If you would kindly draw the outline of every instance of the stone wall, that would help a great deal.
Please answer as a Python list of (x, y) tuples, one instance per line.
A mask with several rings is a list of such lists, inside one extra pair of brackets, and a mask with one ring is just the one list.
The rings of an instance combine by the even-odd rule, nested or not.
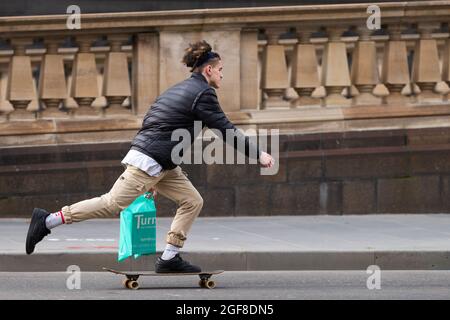
[[(434, 128), (312, 134), (292, 134), (280, 136), (280, 166), (278, 174), (273, 176), (261, 176), (258, 165), (182, 165), (183, 169), (205, 199), (202, 216), (288, 215), (399, 213), (450, 213), (450, 128)], [(6, 148), (0, 149), (0, 217), (27, 217), (34, 206), (56, 211), (64, 205), (106, 193), (122, 171), (120, 161), (129, 149), (129, 141), (112, 143)], [(161, 197), (157, 203), (159, 216), (172, 216), (176, 209), (175, 204)]]

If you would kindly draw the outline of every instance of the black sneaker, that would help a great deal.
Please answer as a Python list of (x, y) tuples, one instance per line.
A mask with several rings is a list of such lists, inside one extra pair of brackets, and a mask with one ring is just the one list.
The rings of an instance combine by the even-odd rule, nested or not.
[(36, 244), (40, 242), (45, 236), (51, 233), (51, 232), (46, 226), (45, 222), (46, 218), (49, 214), (47, 211), (38, 208), (34, 208), (26, 239), (26, 253), (29, 254), (33, 253)]
[(155, 265), (155, 272), (158, 273), (197, 273), (201, 272), (201, 268), (197, 266), (191, 264), (187, 261), (183, 260), (179, 254), (176, 254), (172, 259), (168, 260), (164, 260), (159, 257)]

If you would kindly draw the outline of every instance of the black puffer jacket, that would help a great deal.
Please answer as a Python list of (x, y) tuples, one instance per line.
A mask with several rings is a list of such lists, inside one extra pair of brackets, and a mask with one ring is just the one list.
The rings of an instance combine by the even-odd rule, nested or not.
[[(226, 129), (231, 129), (236, 130), (235, 126), (230, 122), (220, 107), (215, 91), (207, 82), (202, 74), (193, 72), (191, 77), (173, 86), (160, 95), (153, 104), (143, 119), (143, 125), (132, 142), (132, 148), (139, 151), (151, 157), (159, 163), (165, 171), (176, 167), (171, 158), (171, 151), (180, 141), (171, 141), (172, 132), (177, 129), (187, 129), (190, 133), (192, 143), (196, 137), (194, 135), (194, 121), (202, 121), (202, 127), (205, 125), (211, 129), (217, 129), (221, 131), (224, 138), (226, 137)], [(246, 157), (250, 154), (256, 154), (259, 160), (260, 152), (255, 144), (251, 143), (247, 137), (237, 132), (238, 140), (244, 139)], [(234, 141), (234, 147), (240, 144), (238, 141)]]

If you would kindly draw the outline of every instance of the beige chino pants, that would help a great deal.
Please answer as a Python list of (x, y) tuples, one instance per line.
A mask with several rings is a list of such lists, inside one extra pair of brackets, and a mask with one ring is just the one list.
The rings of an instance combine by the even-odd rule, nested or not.
[(195, 218), (199, 215), (203, 205), (203, 200), (201, 196), (183, 172), (179, 166), (172, 170), (163, 170), (159, 176), (153, 177), (141, 170), (133, 166), (128, 165), (125, 171), (117, 180), (109, 192), (99, 197), (79, 202), (62, 208), (62, 212), (64, 216), (66, 224), (69, 224), (95, 218), (109, 218), (116, 217), (138, 197), (153, 187), (160, 194), (170, 199), (176, 203), (178, 207), (177, 211), (166, 239), (167, 243), (180, 247), (182, 247)]

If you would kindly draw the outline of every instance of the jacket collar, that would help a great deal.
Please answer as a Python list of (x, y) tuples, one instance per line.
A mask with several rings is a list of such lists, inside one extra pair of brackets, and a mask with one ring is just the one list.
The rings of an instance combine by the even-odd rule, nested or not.
[(201, 73), (197, 72), (192, 72), (192, 73), (191, 77), (205, 82), (206, 83), (208, 83), (206, 79)]

